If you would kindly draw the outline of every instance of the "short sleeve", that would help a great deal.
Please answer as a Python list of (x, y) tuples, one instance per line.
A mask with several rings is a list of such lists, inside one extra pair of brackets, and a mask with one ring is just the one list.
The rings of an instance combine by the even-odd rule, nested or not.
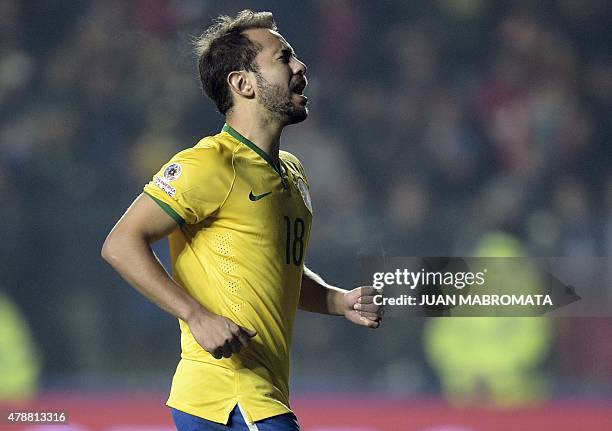
[(196, 147), (178, 153), (155, 174), (152, 179), (144, 188), (144, 193), (151, 197), (155, 202), (179, 224), (195, 224), (201, 222), (219, 209), (228, 196), (235, 177), (232, 162), (231, 155), (223, 154), (219, 147)]

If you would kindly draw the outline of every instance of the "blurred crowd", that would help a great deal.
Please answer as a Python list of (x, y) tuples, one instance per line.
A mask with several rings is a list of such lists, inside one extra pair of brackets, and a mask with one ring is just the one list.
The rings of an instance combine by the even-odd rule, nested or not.
[[(194, 145), (200, 137), (218, 133), (224, 120), (201, 94), (190, 41), (220, 13), (232, 15), (244, 8), (273, 11), (279, 28), (308, 67), (310, 115), (305, 123), (287, 128), (281, 145), (301, 158), (310, 180), (315, 216), (307, 262), (316, 271), (346, 288), (366, 281), (355, 277), (362, 256), (435, 256), (472, 254), (479, 238), (491, 231), (503, 231), (519, 239), (536, 256), (610, 256), (612, 252), (612, 59), (612, 4), (606, 0), (489, 1), (483, 0), (389, 1), (343, 0), (283, 1), (123, 0), (0, 1), (0, 196), (2, 200), (0, 291), (12, 297), (26, 317), (44, 358), (44, 386), (57, 387), (118, 385), (165, 388), (178, 353), (177, 323), (126, 286), (99, 258), (100, 246), (112, 225), (159, 167), (179, 150)], [(373, 362), (379, 365), (369, 385), (378, 390), (416, 393), (435, 390), (436, 381), (422, 347), (422, 319), (404, 319), (401, 331), (363, 335), (329, 317), (300, 316), (296, 336), (295, 385), (305, 390), (325, 385), (327, 374), (319, 368), (324, 354), (337, 391), (351, 386)], [(603, 380), (612, 386), (612, 367), (600, 365), (612, 352), (596, 339), (576, 362), (567, 358), (587, 333), (605, 339), (612, 327), (608, 319), (560, 323), (543, 367), (572, 391), (579, 382), (592, 393)], [(599, 287), (603, 296), (612, 296), (612, 276)], [(357, 348), (362, 364), (348, 364)], [(157, 250), (163, 260), (168, 254), (162, 243)]]

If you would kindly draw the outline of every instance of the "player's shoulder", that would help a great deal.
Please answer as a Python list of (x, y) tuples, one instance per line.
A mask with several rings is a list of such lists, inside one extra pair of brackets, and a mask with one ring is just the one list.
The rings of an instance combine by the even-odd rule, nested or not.
[(279, 158), (287, 162), (289, 162), (302, 165), (301, 164), (301, 163), (297, 157), (293, 154), (287, 151), (283, 150), (279, 150)]
[(200, 167), (217, 168), (230, 167), (232, 157), (233, 149), (227, 146), (223, 140), (217, 138), (217, 136), (208, 136), (201, 139), (192, 147), (182, 150), (173, 157), (174, 163), (184, 163), (195, 166)]
[(298, 171), (303, 175), (305, 175), (303, 166), (298, 158), (294, 155), (288, 151), (280, 150), (279, 153), (279, 158), (292, 168)]

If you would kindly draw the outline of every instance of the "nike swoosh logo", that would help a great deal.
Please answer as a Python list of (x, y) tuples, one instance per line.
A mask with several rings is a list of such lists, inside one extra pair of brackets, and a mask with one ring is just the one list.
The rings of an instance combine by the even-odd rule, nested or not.
[(271, 191), (269, 192), (258, 195), (254, 195), (252, 191), (251, 191), (249, 195), (249, 199), (252, 201), (257, 201), (272, 193)]

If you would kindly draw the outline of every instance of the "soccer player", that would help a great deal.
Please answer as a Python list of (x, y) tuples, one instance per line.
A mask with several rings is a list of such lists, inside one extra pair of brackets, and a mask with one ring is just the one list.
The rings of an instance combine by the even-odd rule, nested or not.
[[(299, 425), (289, 406), (289, 363), (292, 327), (297, 309), (343, 316), (355, 324), (373, 328), (379, 327), (383, 310), (372, 302), (376, 291), (367, 285), (347, 291), (330, 285), (303, 265), (313, 216), (307, 177), (297, 157), (279, 149), (282, 128), (307, 119), (307, 98), (302, 94), (307, 84), (305, 64), (298, 60), (291, 46), (278, 32), (271, 12), (242, 11), (234, 18), (223, 16), (195, 42), (202, 88), (227, 121), (219, 133), (202, 139), (193, 147), (178, 153), (153, 177), (110, 233), (102, 248), (102, 256), (137, 290), (180, 321), (182, 355), (174, 376), (168, 401), (178, 430), (299, 430)], [(169, 239), (173, 276), (168, 275), (152, 251), (151, 243), (167, 235)]]

